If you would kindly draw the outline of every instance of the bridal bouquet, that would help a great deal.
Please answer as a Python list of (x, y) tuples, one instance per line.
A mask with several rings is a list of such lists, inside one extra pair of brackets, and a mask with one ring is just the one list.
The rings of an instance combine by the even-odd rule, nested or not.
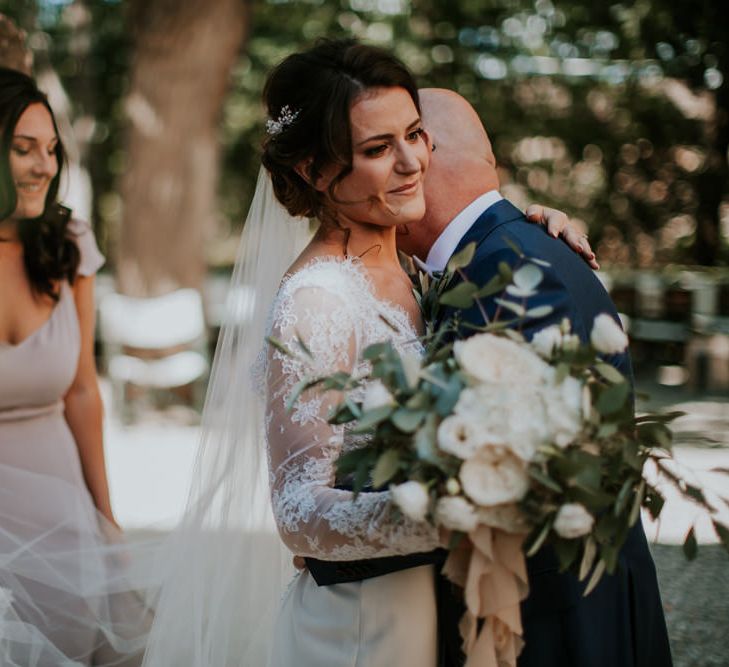
[[(607, 314), (596, 317), (589, 342), (582, 344), (567, 321), (540, 330), (529, 343), (519, 332), (519, 323), (551, 314), (548, 306), (527, 310), (526, 300), (537, 293), (543, 276), (541, 261), (524, 257), (514, 270), (504, 264), (488, 286), (476, 286), (465, 279), (450, 289), (451, 279), (471, 261), (473, 247), (452, 259), (444, 275), (433, 281), (422, 275), (418, 294), (427, 322), (424, 356), (400, 355), (389, 341), (373, 345), (363, 351), (369, 372), (355, 376), (343, 373), (304, 382), (289, 400), (293, 403), (303, 390), (314, 385), (342, 392), (343, 399), (330, 416), (331, 423), (346, 424), (355, 433), (368, 435), (365, 446), (342, 455), (337, 464), (338, 478), (348, 481), (356, 492), (390, 488), (398, 510), (411, 519), (430, 522), (450, 535), (450, 555), (443, 572), (463, 589), (467, 611), (459, 625), (470, 664), (514, 664), (521, 647), (519, 603), (528, 593), (525, 558), (550, 543), (563, 569), (574, 568), (589, 594), (605, 572), (614, 573), (622, 544), (644, 508), (656, 519), (665, 501), (658, 489), (643, 476), (648, 460), (684, 494), (713, 512), (701, 490), (681, 479), (670, 465), (671, 432), (668, 425), (679, 413), (634, 415), (631, 386), (627, 378), (602, 358), (625, 351), (629, 341), (619, 325)], [(497, 315), (467, 338), (457, 337), (464, 327), (457, 317), (437, 325), (437, 313), (445, 306), (467, 308), (479, 305), (478, 299), (501, 293)], [(690, 558), (696, 553), (696, 541), (691, 527), (683, 549)], [(724, 545), (729, 549), (729, 529), (715, 521), (714, 527)]]

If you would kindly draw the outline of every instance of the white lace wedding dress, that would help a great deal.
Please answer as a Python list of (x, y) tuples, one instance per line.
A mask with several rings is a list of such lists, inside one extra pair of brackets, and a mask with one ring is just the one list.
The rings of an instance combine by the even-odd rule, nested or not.
[[(403, 308), (376, 297), (373, 286), (360, 259), (318, 258), (284, 279), (273, 305), (270, 334), (296, 354), (296, 358), (270, 346), (266, 365), (267, 403), (266, 426), (273, 511), (282, 540), (294, 554), (332, 561), (382, 557), (429, 551), (438, 546), (437, 533), (429, 525), (417, 524), (395, 513), (389, 491), (361, 494), (355, 501), (351, 492), (334, 488), (335, 462), (339, 454), (362, 445), (362, 437), (353, 436), (345, 427), (327, 424), (327, 415), (340, 396), (315, 390), (306, 391), (288, 411), (285, 404), (301, 379), (340, 370), (355, 371), (359, 356), (367, 345), (389, 339), (400, 352), (423, 353), (415, 330)], [(422, 566), (358, 582), (319, 587), (306, 569), (296, 576), (282, 600), (275, 629), (272, 667), (435, 667), (437, 635), (433, 566)], [(309, 358), (297, 339), (312, 353)]]

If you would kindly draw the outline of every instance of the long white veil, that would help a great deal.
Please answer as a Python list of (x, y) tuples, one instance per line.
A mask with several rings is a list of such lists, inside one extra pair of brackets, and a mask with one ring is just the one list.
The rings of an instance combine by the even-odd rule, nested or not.
[(247, 218), (230, 288), (225, 321), (218, 344), (203, 414), (202, 431), (186, 514), (159, 558), (164, 580), (143, 665), (150, 667), (193, 665), (197, 667), (262, 666), (267, 662), (272, 627), (281, 595), (293, 572), (291, 557), (278, 538), (270, 505), (267, 459), (263, 429), (262, 379), (253, 371), (263, 347), (269, 311), (284, 272), (309, 240), (309, 220), (292, 218), (275, 199), (268, 175), (262, 167)]

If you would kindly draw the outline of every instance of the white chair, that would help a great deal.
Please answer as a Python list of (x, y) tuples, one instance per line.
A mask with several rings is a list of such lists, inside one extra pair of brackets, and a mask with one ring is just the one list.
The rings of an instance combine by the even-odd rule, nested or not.
[(188, 386), (193, 388), (193, 404), (198, 404), (194, 385), (205, 378), (209, 368), (206, 350), (206, 330), (202, 300), (198, 291), (193, 289), (182, 289), (159, 297), (137, 298), (111, 293), (102, 297), (99, 304), (99, 322), (108, 374), (111, 381), (115, 406), (125, 420), (130, 416), (130, 406), (126, 398), (130, 386), (152, 390), (171, 390)]

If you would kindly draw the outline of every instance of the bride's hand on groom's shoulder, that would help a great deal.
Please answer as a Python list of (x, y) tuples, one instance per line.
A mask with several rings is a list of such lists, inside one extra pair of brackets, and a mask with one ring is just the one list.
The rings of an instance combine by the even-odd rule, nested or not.
[(559, 210), (534, 204), (526, 209), (525, 215), (529, 221), (546, 226), (549, 234), (555, 238), (562, 237), (571, 249), (582, 256), (592, 269), (596, 270), (600, 268), (595, 255), (590, 246), (587, 235), (570, 223), (567, 215)]

